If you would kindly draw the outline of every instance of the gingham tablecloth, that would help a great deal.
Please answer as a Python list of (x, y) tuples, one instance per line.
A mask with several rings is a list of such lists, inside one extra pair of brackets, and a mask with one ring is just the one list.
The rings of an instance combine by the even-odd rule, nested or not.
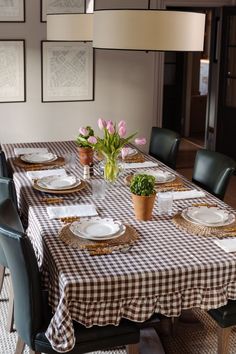
[[(54, 349), (61, 352), (70, 351), (74, 345), (73, 319), (89, 327), (95, 325), (119, 324), (119, 320), (123, 317), (139, 322), (146, 321), (154, 312), (169, 316), (179, 316), (182, 309), (198, 307), (206, 310), (219, 307), (226, 303), (228, 299), (236, 299), (236, 253), (228, 254), (215, 245), (212, 238), (195, 236), (177, 229), (169, 216), (159, 216), (156, 203), (154, 209), (154, 216), (151, 221), (143, 222), (135, 220), (129, 189), (124, 183), (122, 175), (115, 187), (109, 189), (103, 201), (91, 200), (91, 190), (89, 186), (79, 193), (82, 203), (94, 203), (102, 217), (113, 217), (134, 227), (140, 235), (140, 239), (127, 254), (117, 253), (101, 256), (90, 256), (84, 251), (67, 246), (58, 238), (58, 233), (63, 224), (57, 220), (49, 220), (46, 210), (46, 205), (42, 205), (39, 200), (40, 193), (32, 189), (31, 183), (24, 172), (12, 165), (19, 203), (23, 214), (24, 220), (28, 222), (28, 234), (33, 244), (41, 271), (44, 285), (49, 290), (49, 302), (53, 309), (54, 315), (47, 330), (47, 336)], [(13, 148), (17, 146), (47, 147), (50, 151), (59, 155), (69, 151), (75, 151), (75, 144), (71, 142), (52, 143), (20, 144), (2, 145), (8, 157), (13, 155)], [(230, 207), (217, 199), (206, 193), (206, 198), (174, 201), (174, 212), (196, 203), (201, 202), (216, 203), (220, 206), (232, 211)], [(82, 168), (79, 164), (72, 172), (81, 178)], [(65, 201), (69, 205), (74, 201)], [(188, 181), (189, 186), (193, 185)]]

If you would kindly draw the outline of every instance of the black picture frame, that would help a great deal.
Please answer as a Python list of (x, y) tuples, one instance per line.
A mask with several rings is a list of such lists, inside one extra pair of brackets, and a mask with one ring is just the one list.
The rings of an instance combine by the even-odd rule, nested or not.
[[(5, 67), (1, 66), (4, 64), (1, 64), (0, 77), (1, 82), (0, 97), (0, 103), (17, 103), (26, 102), (26, 71), (25, 48), (25, 39), (0, 39), (0, 47), (3, 46), (5, 47), (0, 53), (6, 57), (1, 61), (5, 63)], [(17, 84), (15, 88), (15, 96), (14, 93), (14, 87), (10, 85), (15, 82)], [(3, 84), (5, 79), (6, 81), (5, 88)], [(14, 64), (14, 59), (18, 60)], [(4, 74), (6, 72), (8, 72), (8, 76)], [(1, 74), (2, 72), (3, 76), (1, 79)], [(9, 75), (11, 74), (13, 79)], [(15, 52), (14, 49), (14, 44), (15, 46)], [(8, 70), (7, 65), (10, 69)], [(19, 69), (19, 72), (16, 71)], [(1, 94), (4, 92), (4, 95)]]
[[(61, 11), (59, 11), (55, 9), (55, 13), (54, 11), (53, 13), (61, 14), (60, 13), (64, 14), (69, 13), (86, 13), (86, 1), (88, 0), (79, 0), (77, 1), (83, 3), (80, 11), (75, 9), (75, 10), (67, 12), (64, 7)], [(49, 0), (40, 0), (40, 22), (45, 23), (46, 23), (45, 14), (45, 6), (47, 2), (47, 1), (51, 1)], [(54, 0), (54, 4), (55, 2), (55, 0)]]
[[(82, 41), (41, 41), (41, 100), (43, 103), (70, 102), (94, 101), (95, 62), (95, 52), (91, 41), (86, 42)], [(83, 61), (78, 60), (78, 51), (76, 54), (76, 48), (84, 55)], [(56, 54), (53, 56), (47, 48), (56, 48)], [(85, 63), (85, 72), (81, 71), (81, 78), (79, 70), (82, 65), (81, 62)], [(54, 64), (49, 66), (53, 68), (54, 72), (50, 74), (48, 62), (52, 62), (53, 60)], [(85, 82), (84, 89), (84, 94), (82, 88), (80, 94), (80, 87), (84, 81)], [(56, 83), (55, 88), (51, 87), (48, 82)], [(60, 59), (62, 61), (58, 61), (58, 53), (61, 48)], [(72, 93), (62, 95), (63, 90)], [(69, 80), (73, 81), (70, 88), (68, 84)], [(66, 75), (63, 82), (62, 72)], [(80, 83), (76, 86), (76, 79)], [(68, 67), (64, 64), (68, 61)], [(61, 57), (65, 54), (63, 61)], [(68, 52), (71, 47), (71, 54)], [(74, 89), (74, 94), (72, 94)]]
[[(4, 14), (3, 6), (1, 9), (0, 16), (0, 23), (24, 23), (25, 21), (25, 0), (18, 0), (19, 2), (19, 9), (18, 7), (19, 14), (17, 15), (18, 14), (7, 15), (6, 13)], [(3, 0), (0, 0), (0, 4), (1, 2)]]

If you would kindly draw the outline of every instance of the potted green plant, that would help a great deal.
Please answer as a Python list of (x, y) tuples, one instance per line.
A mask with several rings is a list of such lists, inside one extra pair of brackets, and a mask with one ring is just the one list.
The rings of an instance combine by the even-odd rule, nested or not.
[(132, 178), (130, 186), (130, 190), (132, 194), (132, 198), (134, 207), (135, 216), (137, 220), (150, 220), (152, 216), (152, 212), (156, 195), (155, 186), (155, 177), (150, 175), (144, 174), (137, 174)]
[(79, 130), (79, 134), (76, 140), (77, 146), (78, 144), (78, 148), (80, 163), (83, 165), (91, 165), (93, 162), (93, 149), (89, 143), (88, 140), (90, 137), (94, 136), (94, 130), (89, 126), (85, 127), (81, 127)]

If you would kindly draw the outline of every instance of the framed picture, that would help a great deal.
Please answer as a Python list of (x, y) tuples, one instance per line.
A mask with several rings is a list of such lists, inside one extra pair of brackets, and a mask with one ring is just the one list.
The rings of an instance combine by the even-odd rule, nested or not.
[(69, 0), (71, 1), (65, 0), (41, 0), (41, 22), (46, 22), (46, 15), (48, 14), (57, 13), (55, 14), (64, 13), (85, 13), (86, 11), (86, 0)]
[(76, 101), (89, 101), (94, 100), (94, 50), (92, 47), (92, 42), (84, 42), (80, 41), (70, 42), (64, 42), (42, 41), (42, 47), (41, 51), (42, 55), (42, 102), (53, 102)]
[(12, 1), (6, 0), (0, 0), (0, 22), (25, 22), (25, 0), (10, 0)]
[(0, 102), (23, 102), (26, 100), (25, 77), (25, 40), (0, 40)]

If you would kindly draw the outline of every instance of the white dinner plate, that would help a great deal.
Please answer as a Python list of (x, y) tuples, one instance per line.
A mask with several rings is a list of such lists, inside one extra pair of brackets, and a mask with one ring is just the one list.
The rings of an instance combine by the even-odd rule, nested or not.
[(114, 222), (113, 220), (109, 219), (100, 219), (96, 220), (90, 219), (92, 220), (82, 221), (77, 221), (71, 224), (70, 226), (70, 230), (76, 235), (82, 238), (98, 241), (101, 240), (106, 240), (118, 237), (125, 233), (126, 227), (119, 222)]
[(191, 222), (193, 222), (201, 225), (213, 227), (229, 225), (230, 224), (235, 221), (235, 216), (232, 214), (224, 210), (220, 209), (216, 207), (211, 207), (201, 206), (199, 207), (191, 207), (184, 210), (183, 209), (182, 215), (185, 219)]
[(34, 153), (30, 154), (27, 154), (23, 155), (20, 157), (22, 161), (29, 163), (43, 163), (55, 161), (57, 158), (57, 156), (55, 154), (51, 153)]
[(37, 180), (37, 185), (42, 188), (52, 190), (65, 190), (73, 188), (75, 188), (79, 185), (81, 184), (81, 180), (72, 175), (70, 176), (61, 176), (56, 175), (52, 176), (42, 177), (43, 178)]
[[(156, 181), (155, 183), (159, 184), (168, 183), (174, 181), (176, 178), (177, 177), (173, 174), (169, 172), (160, 170), (156, 169), (158, 170), (147, 170), (142, 172), (148, 175), (151, 175), (155, 177)], [(141, 173), (140, 171), (139, 173)]]
[(133, 148), (126, 148), (128, 149), (127, 152), (127, 156), (126, 154), (125, 158), (129, 158), (134, 156), (137, 155), (138, 152), (137, 149)]

